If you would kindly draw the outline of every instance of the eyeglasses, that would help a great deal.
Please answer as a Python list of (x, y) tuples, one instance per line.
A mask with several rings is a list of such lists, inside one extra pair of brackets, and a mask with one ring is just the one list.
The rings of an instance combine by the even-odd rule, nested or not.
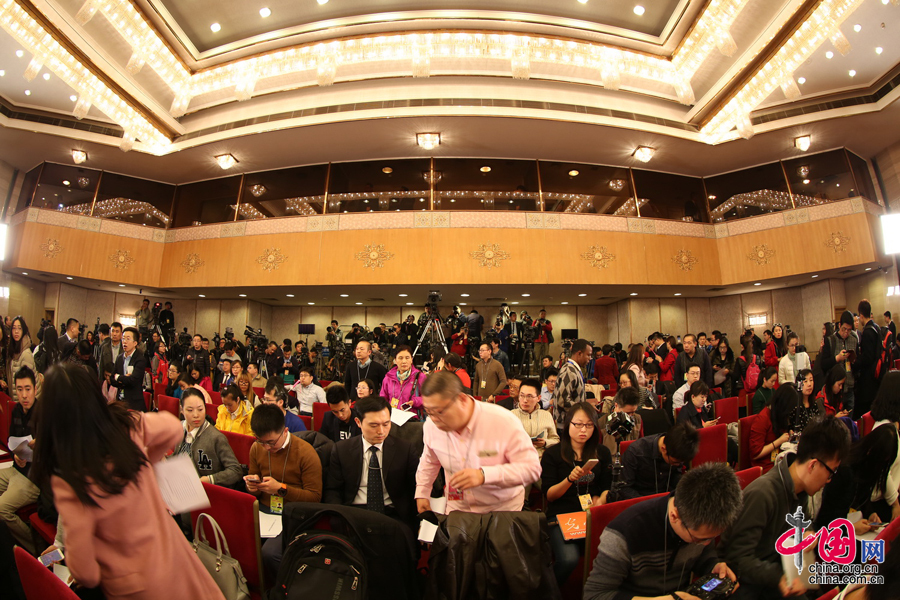
[(452, 401), (440, 409), (435, 409), (423, 408), (424, 412), (429, 416), (438, 418), (442, 418), (443, 414), (456, 402)]
[(819, 462), (818, 463), (825, 467), (828, 470), (829, 474), (828, 480), (831, 481), (831, 480), (835, 475), (835, 470), (834, 470), (824, 461), (820, 459), (815, 459)]
[(519, 397), (520, 400), (534, 400), (540, 397), (536, 395), (530, 395), (520, 394)]
[(273, 448), (278, 446), (282, 436), (280, 435), (274, 440), (270, 441), (266, 441), (259, 438), (255, 438), (258, 443), (265, 447), (269, 448)]
[(591, 423), (580, 423), (572, 422), (569, 424), (577, 429), (583, 429), (587, 430), (595, 428), (593, 427), (595, 426)]
[(688, 534), (690, 538), (692, 543), (697, 544), (705, 544), (710, 542), (714, 540), (716, 536), (705, 538), (696, 538), (689, 528), (685, 527), (685, 529)]

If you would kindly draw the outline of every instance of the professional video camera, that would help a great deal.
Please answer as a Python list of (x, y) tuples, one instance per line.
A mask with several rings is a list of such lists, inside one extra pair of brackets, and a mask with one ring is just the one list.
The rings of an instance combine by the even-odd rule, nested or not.
[(170, 362), (179, 363), (183, 363), (185, 355), (191, 345), (192, 337), (188, 332), (187, 326), (180, 332), (176, 336), (175, 329), (171, 328), (169, 332), (170, 339), (174, 341), (169, 345), (168, 356)]
[[(250, 325), (245, 326), (244, 336), (248, 341), (246, 348), (246, 358), (247, 362), (255, 362), (259, 364), (263, 361), (266, 348), (268, 344), (268, 338), (263, 334), (262, 329), (253, 329)], [(234, 336), (232, 328), (226, 328), (226, 339), (233, 339)], [(229, 332), (231, 332), (231, 338), (227, 337)]]
[(442, 295), (440, 291), (430, 291), (427, 299), (426, 306), (431, 306), (433, 312), (437, 312), (437, 304), (442, 301)]
[(163, 305), (159, 302), (155, 302), (152, 307), (151, 310), (153, 320), (154, 324), (159, 322), (159, 314)]
[(635, 426), (634, 422), (630, 419), (626, 413), (622, 412), (612, 412), (606, 425), (606, 433), (614, 437), (617, 443), (623, 441), (633, 430)]

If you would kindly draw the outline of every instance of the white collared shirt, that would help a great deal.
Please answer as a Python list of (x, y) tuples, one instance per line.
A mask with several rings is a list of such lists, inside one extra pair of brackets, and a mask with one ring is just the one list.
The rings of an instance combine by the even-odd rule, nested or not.
[[(358, 491), (353, 503), (355, 505), (367, 505), (367, 488), (369, 467), (370, 455), (369, 448), (374, 447), (370, 443), (363, 438), (363, 457), (362, 474)], [(374, 445), (377, 449), (378, 461), (381, 469), (382, 487), (384, 494), (384, 505), (389, 506), (393, 504), (384, 483), (384, 472), (383, 443)]]

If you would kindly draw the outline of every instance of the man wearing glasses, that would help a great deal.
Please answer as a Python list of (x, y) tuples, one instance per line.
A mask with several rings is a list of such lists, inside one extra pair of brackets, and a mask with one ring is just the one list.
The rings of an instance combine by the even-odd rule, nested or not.
[(850, 434), (842, 422), (829, 415), (823, 419), (810, 422), (803, 431), (796, 454), (788, 454), (770, 471), (746, 487), (743, 494), (743, 508), (737, 520), (722, 536), (720, 550), (741, 581), (741, 587), (733, 598), (772, 599), (802, 595), (805, 591), (800, 579), (794, 579), (791, 586), (787, 585), (780, 554), (776, 552), (776, 541), (789, 527), (785, 520), (786, 515), (795, 511), (799, 505), (807, 516), (813, 514), (807, 505), (808, 498), (820, 491), (832, 477), (850, 448)]
[(537, 379), (527, 378), (518, 387), (518, 408), (512, 410), (512, 414), (520, 420), (540, 458), (547, 448), (559, 442), (559, 438), (552, 415), (548, 411), (540, 409), (540, 385)]
[(627, 597), (695, 599), (693, 595), (678, 591), (688, 588), (693, 574), (704, 575), (710, 572), (721, 579), (737, 580), (733, 571), (718, 557), (713, 540), (735, 521), (741, 509), (741, 492), (739, 482), (732, 469), (726, 463), (708, 463), (688, 471), (678, 484), (674, 493), (641, 502), (625, 510), (607, 525), (600, 538), (598, 553), (584, 588), (584, 600), (610, 600)]
[[(248, 492), (260, 498), (260, 504), (279, 514), (286, 502), (321, 502), (323, 489), (322, 468), (318, 455), (310, 444), (290, 433), (285, 425), (284, 415), (279, 407), (273, 404), (264, 404), (254, 409), (251, 419), (251, 429), (256, 439), (250, 450), (249, 456), (248, 475), (244, 478)], [(270, 570), (276, 572), (281, 560), (282, 548), (281, 535), (266, 541), (262, 550), (264, 561)]]
[(855, 360), (859, 350), (858, 346), (859, 342), (854, 329), (854, 318), (852, 312), (844, 311), (841, 316), (837, 329), (834, 335), (826, 339), (822, 350), (817, 358), (820, 363), (824, 373), (828, 373), (836, 364), (840, 364), (846, 371), (846, 377), (843, 388), (843, 406), (849, 410), (853, 408), (855, 403), (855, 378), (852, 364)]
[(540, 463), (532, 442), (519, 421), (510, 411), (492, 404), (481, 402), (464, 393), (460, 379), (452, 373), (441, 371), (429, 376), (422, 387), (423, 407), (428, 417), (423, 429), (424, 448), (416, 475), (416, 498), (418, 513), (431, 510), (430, 495), (433, 482), (443, 466), (447, 482), (445, 493), (447, 498), (446, 513), (457, 510), (483, 514), (493, 511), (520, 511), (524, 503), (525, 487), (537, 480), (541, 473)]

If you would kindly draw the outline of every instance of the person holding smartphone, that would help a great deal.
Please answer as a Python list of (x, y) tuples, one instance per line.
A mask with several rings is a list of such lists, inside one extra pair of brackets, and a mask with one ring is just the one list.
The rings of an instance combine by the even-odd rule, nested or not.
[[(601, 434), (596, 410), (589, 403), (581, 402), (573, 405), (566, 413), (565, 425), (560, 432), (560, 443), (550, 447), (543, 454), (541, 462), (542, 472), (542, 484), (546, 492), (548, 504), (546, 511), (548, 524), (555, 522), (558, 515), (582, 511), (600, 504), (601, 494), (610, 488), (612, 480), (610, 451), (599, 442)], [(562, 587), (584, 554), (584, 540), (565, 541), (559, 527), (554, 524), (549, 527), (550, 542), (555, 557), (554, 572), (558, 582)]]
[(686, 402), (679, 412), (678, 417), (678, 422), (686, 421), (690, 423), (697, 429), (713, 426), (718, 424), (718, 419), (714, 418), (711, 413), (711, 406), (707, 404), (709, 389), (705, 382), (701, 381), (695, 381), (690, 388), (690, 402)]

